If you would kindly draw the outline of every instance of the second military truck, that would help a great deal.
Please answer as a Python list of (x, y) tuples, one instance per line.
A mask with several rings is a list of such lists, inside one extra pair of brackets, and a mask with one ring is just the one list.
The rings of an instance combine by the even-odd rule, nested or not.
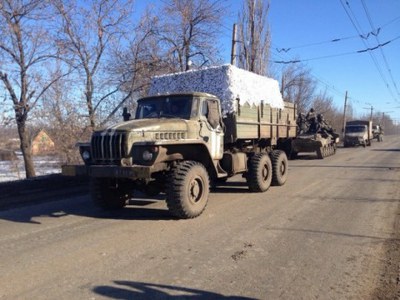
[(344, 139), (343, 143), (344, 147), (347, 147), (361, 145), (364, 147), (371, 146), (371, 142), (373, 138), (372, 127), (372, 121), (362, 120), (354, 120), (352, 121), (347, 121), (345, 126)]
[(229, 65), (200, 70), (171, 74), (154, 78), (150, 91), (150, 96), (138, 100), (134, 119), (94, 132), (89, 143), (80, 144), (80, 152), (85, 164), (80, 166), (63, 166), (63, 174), (68, 175), (86, 174), (91, 177), (91, 195), (95, 204), (105, 209), (123, 208), (131, 197), (134, 190), (140, 190), (152, 195), (164, 192), (169, 210), (177, 218), (191, 218), (199, 216), (207, 206), (210, 186), (238, 174), (242, 174), (246, 179), (249, 190), (253, 192), (264, 192), (272, 185), (284, 185), (288, 174), (288, 160), (284, 150), (289, 140), (296, 135), (296, 110), (293, 104), (284, 102), (280, 94), (278, 84), (275, 80), (254, 74)]

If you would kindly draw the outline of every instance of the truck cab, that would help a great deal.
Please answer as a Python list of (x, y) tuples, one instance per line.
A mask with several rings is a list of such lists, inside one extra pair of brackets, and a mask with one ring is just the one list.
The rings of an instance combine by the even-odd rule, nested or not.
[(360, 125), (347, 125), (345, 128), (344, 147), (354, 146), (358, 145), (362, 145), (364, 147), (368, 145), (369, 145), (368, 136), (368, 129), (366, 125)]

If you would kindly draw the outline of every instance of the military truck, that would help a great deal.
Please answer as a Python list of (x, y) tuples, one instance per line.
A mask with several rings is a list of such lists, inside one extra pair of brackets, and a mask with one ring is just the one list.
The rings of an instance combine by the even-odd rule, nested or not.
[[(277, 83), (273, 80), (227, 65), (220, 67), (157, 77), (153, 82), (150, 95), (137, 101), (137, 107), (134, 119), (94, 132), (89, 143), (79, 144), (80, 152), (85, 165), (63, 166), (62, 171), (65, 176), (88, 175), (91, 179), (91, 195), (95, 204), (104, 209), (115, 209), (124, 207), (132, 197), (134, 189), (153, 195), (165, 193), (166, 203), (171, 214), (178, 218), (193, 218), (199, 216), (205, 208), (208, 201), (210, 186), (238, 174), (246, 178), (248, 187), (251, 192), (266, 192), (271, 185), (284, 185), (288, 175), (288, 161), (284, 149), (289, 138), (296, 136), (296, 110), (294, 105), (282, 101)], [(255, 93), (252, 85), (265, 88)], [(221, 97), (204, 92), (208, 90)]]
[(303, 152), (315, 152), (318, 159), (322, 159), (325, 157), (333, 155), (336, 153), (337, 145), (339, 141), (339, 136), (329, 124), (325, 120), (322, 114), (316, 114), (313, 108), (307, 115), (300, 113), (297, 119), (297, 136), (292, 140), (289, 158), (293, 159), (297, 158), (298, 153)]
[(345, 126), (344, 139), (343, 143), (344, 147), (347, 147), (361, 145), (364, 147), (371, 146), (371, 142), (373, 138), (372, 127), (372, 121), (362, 120), (354, 120), (352, 121), (347, 121)]
[(383, 133), (384, 135), (383, 129), (381, 125), (373, 125), (372, 127), (372, 131), (373, 139), (375, 139), (379, 142), (382, 142), (383, 140)]

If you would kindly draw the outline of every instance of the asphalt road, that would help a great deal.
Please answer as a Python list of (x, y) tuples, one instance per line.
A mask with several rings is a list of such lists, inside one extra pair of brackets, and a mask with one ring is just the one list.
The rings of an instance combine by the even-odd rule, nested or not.
[(339, 149), (336, 155), (320, 160), (308, 156), (290, 162), (289, 179), (283, 187), (271, 187), (268, 192), (260, 194), (249, 193), (242, 178), (234, 178), (211, 194), (208, 206), (201, 216), (192, 220), (175, 220), (170, 217), (164, 201), (153, 199), (139, 199), (118, 213), (104, 213), (93, 206), (87, 196), (77, 196), (0, 212), (0, 299), (272, 299), (400, 299), (400, 137), (386, 137), (383, 143), (373, 143), (372, 147)]

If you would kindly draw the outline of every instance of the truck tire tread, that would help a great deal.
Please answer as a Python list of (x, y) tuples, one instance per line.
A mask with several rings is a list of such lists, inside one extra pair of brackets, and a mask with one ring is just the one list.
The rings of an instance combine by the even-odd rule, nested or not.
[(288, 160), (286, 155), (284, 151), (278, 150), (273, 150), (270, 155), (271, 160), (272, 164), (272, 180), (271, 185), (274, 186), (280, 186), (284, 185), (287, 179), (288, 169)]
[(265, 153), (258, 153), (250, 158), (249, 163), (249, 170), (246, 178), (250, 192), (263, 192), (268, 190), (271, 184), (272, 180), (272, 164), (269, 156)]
[(205, 168), (201, 163), (194, 161), (184, 161), (172, 169), (168, 175), (166, 191), (166, 200), (168, 208), (171, 214), (177, 218), (186, 219), (197, 217), (203, 212), (206, 207), (208, 200), (210, 186), (208, 173)]
[(128, 196), (125, 189), (117, 190), (111, 190), (109, 187), (109, 179), (92, 178), (90, 182), (90, 192), (93, 203), (104, 210), (109, 210), (122, 209), (126, 204), (127, 199), (128, 201)]

